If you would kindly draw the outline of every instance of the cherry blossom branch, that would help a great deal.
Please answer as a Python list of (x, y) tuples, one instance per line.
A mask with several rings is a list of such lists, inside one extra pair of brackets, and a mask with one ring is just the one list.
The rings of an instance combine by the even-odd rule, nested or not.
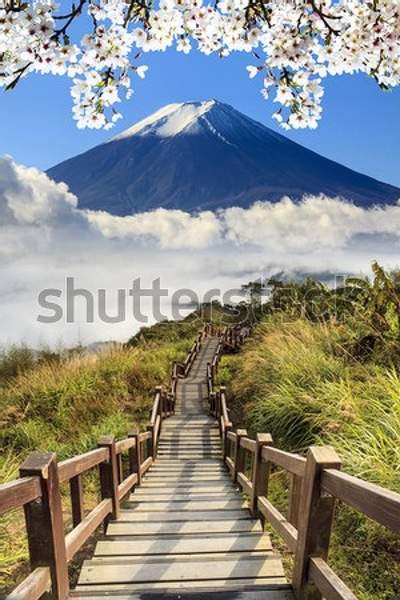
[[(327, 75), (362, 72), (372, 77), (382, 89), (390, 89), (400, 84), (400, 12), (398, 0), (373, 1), (355, 0), (196, 0), (81, 0), (72, 4), (70, 12), (59, 14), (52, 0), (0, 0), (0, 88), (11, 89), (32, 72), (68, 76), (72, 81), (73, 113), (79, 127), (111, 127), (122, 116), (114, 107), (133, 94), (132, 83), (135, 77), (143, 78), (148, 67), (137, 63), (143, 54), (175, 47), (177, 51), (187, 53), (194, 47), (206, 55), (215, 53), (223, 58), (236, 50), (254, 55), (259, 64), (247, 66), (250, 78), (262, 74), (262, 94), (279, 105), (272, 117), (285, 128), (316, 127), (321, 116), (322, 82)], [(70, 27), (80, 17), (89, 17), (89, 29), (82, 38), (71, 41)]]

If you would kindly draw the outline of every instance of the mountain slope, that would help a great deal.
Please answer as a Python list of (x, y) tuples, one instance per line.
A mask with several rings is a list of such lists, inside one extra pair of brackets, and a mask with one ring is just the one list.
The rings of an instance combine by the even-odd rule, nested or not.
[(227, 105), (214, 100), (204, 102), (173, 104), (164, 107), (106, 143), (59, 164), (48, 171), (49, 176), (58, 181), (65, 181), (78, 197), (80, 207), (107, 211), (114, 214), (125, 215), (160, 207), (188, 210), (216, 209), (234, 205), (246, 207), (258, 200), (278, 201), (284, 194), (298, 200), (305, 194), (325, 194), (329, 196), (341, 196), (361, 206), (395, 202), (400, 196), (399, 189), (358, 173), (325, 158), (285, 138)]

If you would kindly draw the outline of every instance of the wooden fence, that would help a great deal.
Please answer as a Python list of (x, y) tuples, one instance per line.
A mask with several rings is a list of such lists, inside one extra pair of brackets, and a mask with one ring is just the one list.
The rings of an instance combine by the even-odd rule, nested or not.
[[(275, 448), (270, 434), (257, 434), (256, 439), (250, 439), (244, 429), (233, 431), (224, 388), (216, 389), (215, 382), (220, 358), (225, 351), (238, 350), (250, 331), (240, 327), (227, 328), (220, 334), (208, 324), (198, 336), (185, 361), (174, 365), (168, 389), (157, 387), (147, 432), (132, 431), (125, 439), (117, 441), (110, 435), (99, 440), (97, 449), (58, 463), (55, 454), (33, 453), (20, 468), (20, 478), (0, 486), (0, 514), (22, 507), (24, 509), (31, 567), (31, 573), (5, 600), (36, 600), (50, 590), (58, 600), (65, 600), (69, 595), (68, 564), (100, 525), (118, 516), (121, 502), (135, 485), (140, 485), (142, 478), (155, 459), (163, 420), (174, 414), (177, 380), (188, 373), (200, 349), (205, 336), (218, 334), (220, 339), (213, 361), (207, 365), (210, 411), (218, 421), (221, 435), (224, 461), (233, 479), (249, 498), (251, 511), (269, 522), (285, 541), (290, 551), (294, 553), (293, 586), (297, 600), (356, 600), (355, 596), (328, 564), (328, 550), (336, 500), (341, 501), (395, 532), (400, 533), (400, 495), (342, 472), (340, 460), (332, 447), (311, 447), (305, 457)], [(289, 505), (286, 517), (268, 499), (269, 476), (274, 465), (290, 474)], [(95, 508), (85, 515), (81, 476), (94, 467), (99, 471), (101, 499)], [(72, 512), (72, 529), (65, 535), (60, 485), (69, 483)]]
[[(156, 388), (149, 424), (146, 432), (131, 431), (125, 439), (116, 441), (113, 436), (106, 436), (99, 440), (97, 449), (58, 463), (54, 453), (32, 453), (20, 468), (20, 478), (0, 486), (0, 515), (23, 506), (24, 511), (31, 569), (29, 576), (7, 596), (5, 600), (35, 600), (51, 590), (57, 600), (65, 600), (69, 594), (68, 564), (100, 525), (118, 517), (121, 503), (135, 485), (140, 485), (143, 476), (152, 464), (156, 456), (159, 437), (163, 420), (174, 414), (177, 382), (180, 377), (186, 376), (201, 348), (203, 339), (214, 332), (212, 325), (206, 325), (193, 344), (184, 363), (174, 363), (168, 390), (161, 386)], [(96, 507), (85, 515), (81, 475), (96, 467), (99, 473), (101, 498)], [(65, 534), (60, 486), (67, 483), (69, 487), (72, 512), (72, 530)], [(127, 460), (121, 460), (125, 454)]]
[[(235, 348), (243, 342), (243, 337), (231, 330), (221, 336), (216, 356), (208, 369), (208, 382), (210, 411), (219, 422), (223, 451), (223, 458), (232, 478), (249, 498), (252, 512), (267, 521), (281, 536), (294, 556), (292, 583), (297, 600), (357, 600), (353, 593), (328, 564), (328, 553), (336, 500), (340, 501), (365, 515), (394, 532), (400, 533), (400, 494), (394, 492), (342, 472), (340, 459), (332, 447), (311, 447), (305, 457), (275, 448), (270, 434), (258, 433), (255, 440), (248, 437), (246, 430), (238, 428), (234, 433), (229, 416), (225, 388), (216, 389), (214, 383), (220, 358), (225, 348)], [(289, 501), (286, 517), (268, 499), (269, 478), (273, 465), (288, 473), (290, 477)]]

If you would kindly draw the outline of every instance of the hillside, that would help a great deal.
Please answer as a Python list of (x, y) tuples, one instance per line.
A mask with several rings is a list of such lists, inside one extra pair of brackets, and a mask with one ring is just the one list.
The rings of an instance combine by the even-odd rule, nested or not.
[[(400, 317), (398, 310), (400, 295), (399, 273), (388, 274), (374, 264), (374, 281), (349, 280), (343, 288), (332, 290), (313, 280), (296, 283), (271, 282), (272, 296), (266, 304), (259, 304), (260, 283), (245, 285), (252, 310), (252, 335), (240, 352), (222, 357), (217, 383), (228, 385), (228, 399), (234, 426), (247, 427), (248, 433), (271, 432), (276, 447), (301, 453), (311, 444), (331, 444), (342, 459), (345, 471), (393, 490), (400, 490), (399, 470), (400, 402)], [(182, 322), (165, 322), (142, 330), (124, 347), (96, 355), (74, 356), (62, 361), (52, 356), (42, 358), (39, 364), (28, 363), (24, 352), (21, 372), (7, 364), (8, 377), (0, 388), (0, 404), (2, 411), (2, 445), (5, 449), (0, 464), (2, 482), (15, 477), (22, 459), (33, 450), (53, 450), (62, 459), (95, 447), (98, 439), (104, 433), (124, 436), (129, 428), (147, 423), (154, 385), (167, 381), (172, 362), (183, 358), (201, 325), (199, 315), (195, 313)], [(350, 509), (338, 506), (330, 562), (361, 600), (397, 600), (400, 549), (399, 538)], [(27, 557), (22, 511), (8, 515), (0, 520), (1, 545), (0, 556), (2, 590), (8, 590), (27, 573)], [(286, 482), (281, 471), (274, 471), (270, 499), (283, 510), (286, 502)], [(206, 307), (203, 316), (209, 322), (212, 308), (214, 321), (219, 325), (233, 321), (216, 305)], [(97, 497), (92, 478), (85, 480), (86, 496)]]
[(56, 181), (64, 181), (78, 198), (80, 207), (122, 215), (146, 211), (160, 207), (189, 211), (212, 210), (234, 206), (246, 207), (259, 200), (279, 201), (286, 194), (296, 201), (306, 194), (324, 194), (330, 197), (340, 196), (364, 207), (395, 202), (400, 196), (399, 189), (368, 177), (325, 158), (293, 142), (227, 105), (215, 100), (167, 105), (134, 125), (108, 142), (52, 167), (47, 174)]
[[(257, 308), (259, 320), (250, 339), (239, 354), (223, 358), (218, 382), (227, 386), (229, 405), (234, 426), (245, 427), (252, 438), (258, 432), (270, 432), (276, 446), (289, 451), (302, 453), (311, 445), (332, 445), (343, 462), (343, 470), (394, 491), (400, 491), (400, 454), (398, 441), (400, 437), (400, 362), (399, 346), (400, 332), (398, 306), (400, 296), (399, 273), (388, 275), (375, 265), (375, 279), (371, 283), (361, 280), (350, 280), (345, 288), (334, 291), (310, 280), (297, 284), (275, 282), (274, 294), (270, 304)], [(348, 507), (339, 505), (336, 516), (329, 562), (355, 593), (359, 600), (397, 600), (400, 577), (400, 538)], [(285, 512), (287, 504), (287, 480), (281, 471), (275, 471), (270, 492), (273, 503)]]

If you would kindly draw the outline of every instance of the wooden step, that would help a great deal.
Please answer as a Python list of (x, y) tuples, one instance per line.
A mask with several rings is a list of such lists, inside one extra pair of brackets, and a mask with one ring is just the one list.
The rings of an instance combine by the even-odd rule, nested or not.
[(185, 446), (191, 447), (192, 446), (199, 447), (210, 446), (219, 446), (221, 443), (220, 439), (214, 438), (216, 439), (212, 439), (206, 438), (200, 439), (196, 438), (180, 439), (173, 438), (169, 439), (161, 438), (159, 442), (159, 446), (162, 445)]
[(194, 473), (198, 472), (200, 473), (205, 472), (210, 473), (228, 473), (228, 469), (218, 461), (215, 462), (215, 464), (203, 465), (202, 464), (174, 465), (163, 464), (163, 463), (157, 460), (151, 467), (149, 471), (150, 473), (154, 472), (169, 473), (167, 472), (186, 473), (184, 472)]
[(116, 536), (164, 535), (179, 534), (179, 535), (204, 533), (211, 534), (245, 532), (262, 532), (262, 527), (259, 521), (251, 518), (230, 518), (208, 521), (197, 520), (189, 521), (179, 521), (179, 515), (177, 515), (175, 521), (165, 521), (167, 520), (156, 521), (152, 513), (150, 522), (138, 521), (140, 522), (122, 522), (120, 521), (110, 522), (107, 529), (107, 535)]
[(185, 477), (179, 478), (167, 478), (149, 477), (144, 479), (141, 488), (143, 490), (160, 487), (160, 492), (163, 488), (165, 493), (167, 488), (178, 493), (195, 493), (195, 487), (200, 492), (207, 491), (203, 488), (208, 488), (210, 495), (218, 491), (236, 491), (238, 494), (238, 488), (228, 479), (222, 477), (216, 478), (189, 478)]
[(247, 502), (241, 499), (239, 495), (234, 499), (206, 501), (208, 500), (196, 500), (186, 499), (179, 501), (156, 502), (147, 503), (143, 502), (133, 494), (125, 505), (127, 510), (121, 510), (121, 518), (126, 521), (128, 516), (134, 512), (165, 511), (199, 511), (210, 510), (220, 511), (244, 508), (248, 506)]
[(112, 600), (154, 600), (294, 600), (293, 591), (288, 584), (282, 583), (281, 578), (270, 578), (266, 584), (260, 583), (252, 585), (248, 580), (239, 580), (219, 581), (217, 587), (207, 580), (199, 582), (199, 591), (185, 588), (184, 584), (178, 583), (169, 585), (170, 591), (156, 591), (160, 588), (151, 584), (144, 585), (138, 590), (136, 586), (127, 585), (107, 587), (106, 591), (102, 590), (103, 586), (80, 586), (69, 594), (75, 600), (104, 600), (108, 597)]
[(162, 481), (152, 482), (146, 482), (140, 488), (148, 490), (146, 489), (156, 488), (164, 491), (169, 490), (172, 494), (172, 490), (179, 491), (204, 492), (206, 491), (212, 494), (216, 491), (229, 491), (236, 488), (232, 487), (232, 483), (220, 483), (217, 481), (202, 481), (194, 482), (193, 485), (187, 482), (180, 483), (179, 481), (171, 481), (163, 483)]
[(250, 556), (246, 555), (237, 557), (229, 555), (224, 558), (216, 557), (209, 558), (197, 557), (172, 559), (168, 556), (163, 560), (159, 558), (136, 561), (131, 558), (128, 562), (123, 558), (117, 559), (97, 558), (84, 562), (79, 579), (79, 584), (86, 584), (133, 583), (137, 584), (154, 582), (159, 583), (179, 582), (192, 583), (194, 587), (200, 580), (213, 581), (235, 579), (247, 579), (251, 580), (285, 577), (280, 559), (270, 552), (262, 556)]
[(208, 502), (213, 500), (226, 498), (229, 499), (237, 499), (238, 495), (237, 491), (233, 489), (230, 491), (212, 492), (212, 494), (208, 493), (195, 493), (191, 492), (181, 493), (170, 493), (172, 492), (164, 493), (159, 490), (151, 490), (145, 490), (141, 492), (136, 491), (132, 497), (137, 499), (137, 501), (146, 503), (149, 502), (161, 501), (165, 502), (173, 500), (180, 501), (188, 501), (186, 500), (198, 501), (203, 500)]
[(209, 511), (205, 510), (187, 510), (179, 509), (174, 511), (170, 510), (166, 511), (164, 510), (158, 511), (149, 509), (140, 511), (130, 510), (121, 510), (119, 522), (129, 522), (131, 521), (136, 523), (152, 521), (201, 521), (205, 522), (210, 521), (230, 520), (234, 519), (237, 520), (250, 518), (250, 514), (246, 509), (236, 508), (237, 509), (213, 510)]
[(231, 479), (229, 477), (226, 473), (220, 473), (210, 474), (206, 472), (204, 473), (186, 474), (186, 473), (174, 475), (174, 474), (163, 475), (158, 473), (150, 473), (142, 480), (145, 481), (158, 481), (162, 482), (175, 481), (179, 480), (182, 483), (187, 482), (187, 483), (199, 481), (216, 481), (228, 483), (231, 483)]
[(138, 555), (151, 556), (149, 555), (184, 554), (221, 553), (253, 551), (270, 551), (272, 547), (270, 537), (266, 534), (249, 534), (201, 535), (188, 535), (158, 538), (151, 537), (145, 538), (133, 538), (121, 540), (117, 538), (108, 538), (97, 543), (95, 554), (97, 556)]

